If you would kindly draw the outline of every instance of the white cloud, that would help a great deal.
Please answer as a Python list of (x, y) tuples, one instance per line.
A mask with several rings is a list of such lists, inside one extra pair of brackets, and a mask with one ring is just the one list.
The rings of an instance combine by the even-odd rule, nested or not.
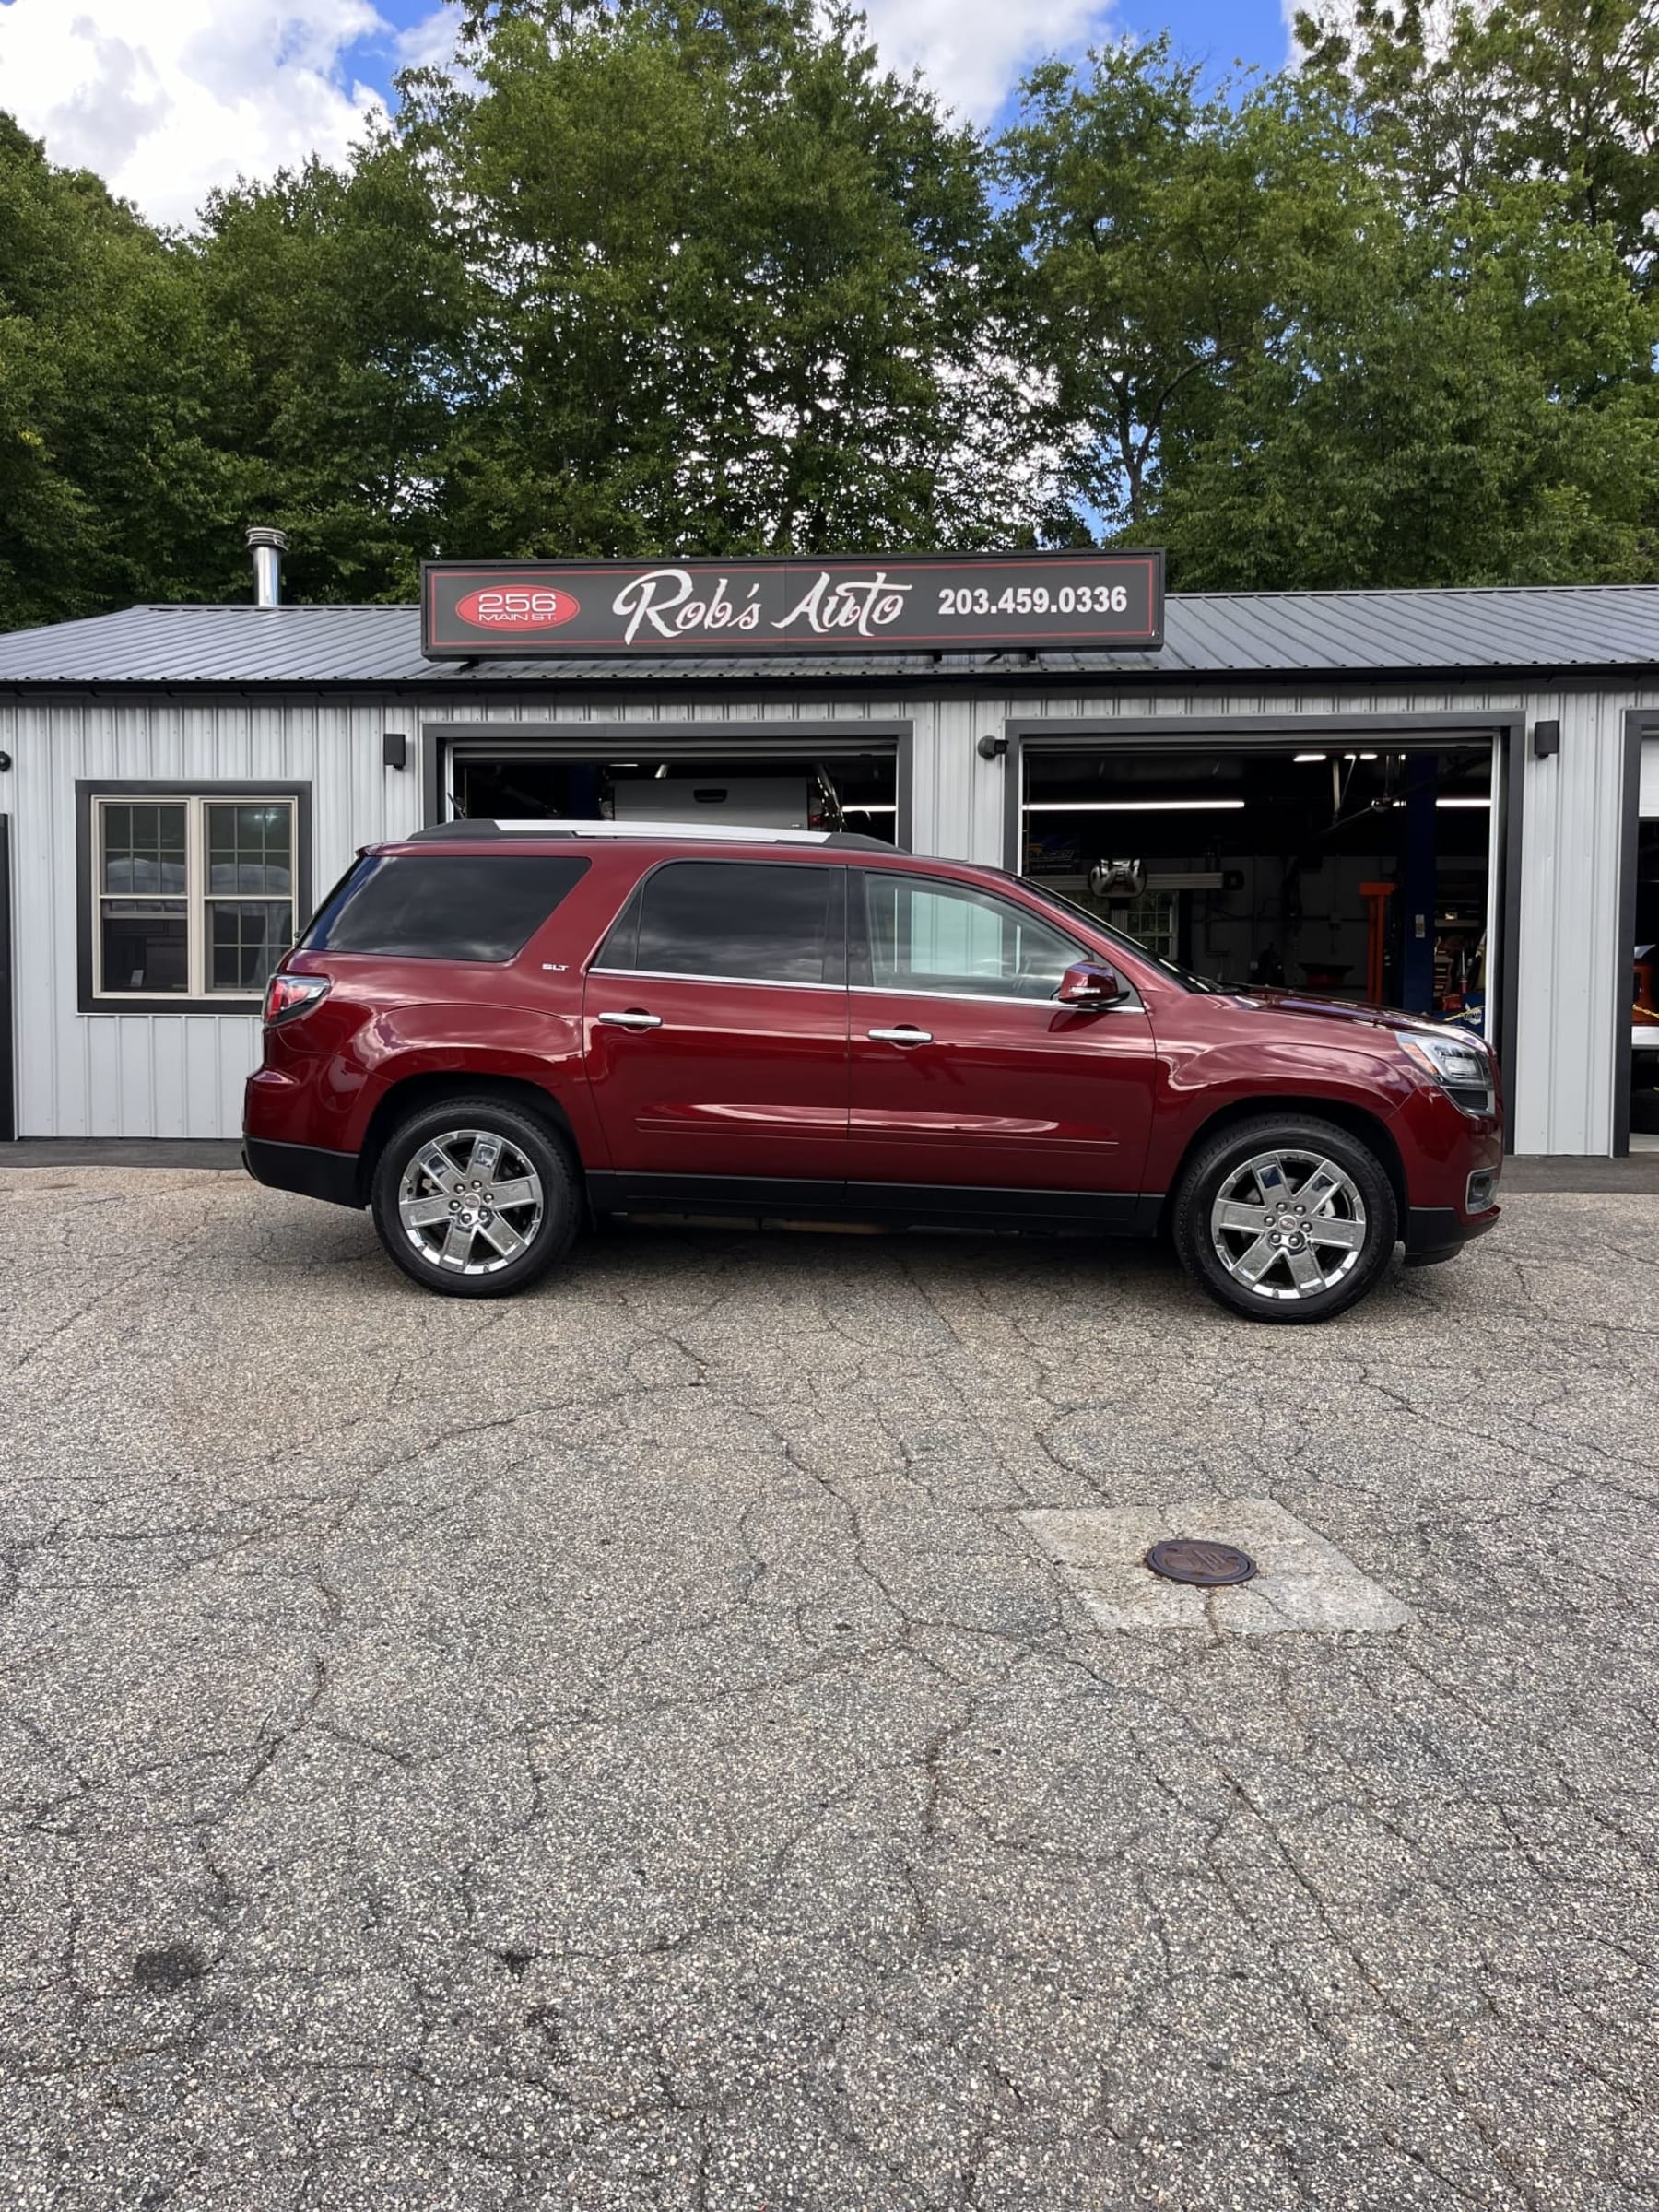
[(389, 31), (371, 0), (6, 0), (0, 6), (0, 100), (62, 165), (90, 168), (155, 220), (188, 223), (209, 188), (300, 163), (312, 153), (337, 162), (382, 105), (377, 93), (351, 77), (344, 58), (356, 41)]
[[(371, 0), (0, 0), (0, 104), (45, 144), (53, 161), (92, 170), (156, 221), (190, 224), (209, 189), (302, 163), (311, 154), (338, 163), (382, 107), (380, 92), (353, 75), (352, 50), (362, 41), (370, 62), (383, 66), (453, 66), (454, 13), (439, 0), (411, 26), (395, 30)], [(948, 104), (971, 120), (988, 121), (1007, 98), (1024, 70), (1051, 52), (1073, 53), (1107, 36), (1112, 0), (865, 0), (871, 30), (886, 65), (906, 73), (918, 66)]]
[(453, 69), (459, 20), (453, 11), (438, 0), (431, 14), (398, 34), (397, 48), (398, 66), (405, 68), (433, 67)]
[(985, 123), (996, 112), (1028, 68), (1053, 53), (1072, 53), (1108, 38), (1111, 6), (1099, 0), (864, 0), (864, 10), (884, 63), (904, 74), (918, 66), (946, 102), (968, 119)]

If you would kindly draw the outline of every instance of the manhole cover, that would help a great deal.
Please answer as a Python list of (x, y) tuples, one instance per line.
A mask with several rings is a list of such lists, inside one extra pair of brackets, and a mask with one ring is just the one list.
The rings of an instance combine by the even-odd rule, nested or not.
[(1216, 1588), (1252, 1580), (1257, 1571), (1254, 1561), (1244, 1552), (1233, 1547), (1208, 1539), (1177, 1539), (1158, 1543), (1145, 1556), (1145, 1564), (1159, 1575), (1175, 1582)]

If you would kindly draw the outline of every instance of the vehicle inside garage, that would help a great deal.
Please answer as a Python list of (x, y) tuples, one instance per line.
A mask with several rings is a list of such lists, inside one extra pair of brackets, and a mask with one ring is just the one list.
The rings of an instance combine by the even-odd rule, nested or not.
[(851, 830), (893, 841), (900, 820), (896, 747), (890, 743), (866, 749), (783, 747), (777, 752), (689, 751), (679, 739), (667, 750), (652, 751), (634, 737), (606, 752), (588, 755), (455, 745), (445, 761), (447, 813), (458, 818), (601, 819), (651, 823), (701, 820), (747, 827)]
[(1378, 742), (1260, 745), (1225, 750), (1024, 744), (1019, 840), (1022, 873), (1080, 902), (1166, 956), (1217, 982), (1298, 989), (1356, 1001), (1380, 1001), (1485, 1030), (1494, 903), (1492, 854), (1493, 744), (1484, 739), (1430, 747)]

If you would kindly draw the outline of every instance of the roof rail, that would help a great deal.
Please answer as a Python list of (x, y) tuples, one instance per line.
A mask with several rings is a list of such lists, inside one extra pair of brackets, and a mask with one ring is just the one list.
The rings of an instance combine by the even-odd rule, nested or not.
[(388, 842), (435, 841), (460, 839), (474, 841), (522, 836), (547, 839), (592, 840), (613, 839), (770, 844), (797, 844), (890, 853), (899, 848), (887, 841), (860, 833), (842, 831), (807, 831), (740, 825), (721, 826), (713, 823), (623, 822), (606, 820), (459, 818), (433, 825)]

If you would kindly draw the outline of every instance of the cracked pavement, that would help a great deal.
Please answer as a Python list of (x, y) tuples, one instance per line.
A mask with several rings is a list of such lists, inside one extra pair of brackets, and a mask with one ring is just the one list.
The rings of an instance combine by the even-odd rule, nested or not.
[[(1253, 1328), (1211, 1307), (1159, 1253), (1072, 1243), (610, 1230), (527, 1298), (497, 1305), (430, 1299), (380, 1257), (368, 1221), (218, 1174), (84, 1169), (0, 1175), (6, 1420), (0, 1488), (0, 2203), (160, 2212), (1060, 2212), (1496, 2207), (1631, 2212), (1657, 2202), (1654, 1348), (1659, 1343), (1659, 1197), (1525, 1194), (1457, 1265), (1396, 1277), (1356, 1313), (1312, 1331)], [(1271, 1496), (1413, 1610), (1395, 1634), (1102, 1631), (1018, 1514), (1217, 1496)]]

